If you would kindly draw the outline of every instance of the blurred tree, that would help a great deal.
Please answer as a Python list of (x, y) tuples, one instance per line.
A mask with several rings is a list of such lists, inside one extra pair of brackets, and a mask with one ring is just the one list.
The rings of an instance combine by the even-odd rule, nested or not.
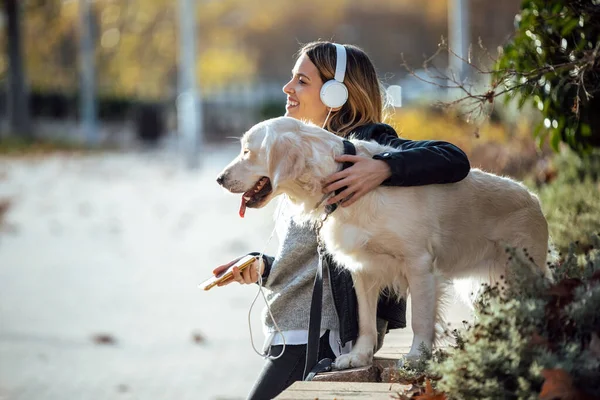
[[(368, 51), (385, 78), (401, 72), (401, 54), (416, 63), (423, 61), (422, 54), (435, 51), (438, 39), (446, 33), (446, 0), (432, 0), (422, 4), (411, 0), (332, 0), (325, 2), (318, 0), (295, 1), (291, 0), (197, 0), (195, 12), (198, 30), (197, 73), (205, 95), (228, 86), (243, 85), (260, 80), (283, 82), (289, 75), (299, 44), (318, 39), (334, 40), (357, 44)], [(175, 0), (94, 0), (93, 5), (93, 28), (98, 39), (96, 54), (98, 93), (102, 98), (106, 96), (155, 101), (172, 99), (176, 94), (178, 51), (178, 20)], [(33, 91), (76, 95), (78, 84), (78, 0), (20, 0), (23, 7), (24, 48), (26, 52), (25, 66)], [(507, 0), (494, 6), (494, 18), (505, 21), (514, 14), (518, 0)], [(495, 43), (508, 32), (502, 24), (495, 31)], [(491, 7), (485, 0), (474, 0), (482, 10)], [(6, 61), (0, 58), (0, 70)]]
[(29, 106), (23, 66), (22, 51), (21, 18), (20, 3), (16, 0), (5, 0), (4, 3), (7, 22), (6, 26), (7, 28), (8, 47), (7, 45), (9, 63), (8, 72), (8, 110), (10, 126), (13, 134), (28, 136), (32, 135), (29, 113)]
[(520, 97), (520, 106), (531, 99), (545, 118), (536, 133), (540, 142), (549, 136), (552, 147), (557, 150), (559, 142), (564, 142), (577, 152), (584, 153), (593, 147), (600, 147), (600, 0), (524, 0), (520, 14), (516, 15), (516, 31), (513, 40), (505, 46), (495, 74), (497, 87), (503, 86), (509, 92), (509, 98)]

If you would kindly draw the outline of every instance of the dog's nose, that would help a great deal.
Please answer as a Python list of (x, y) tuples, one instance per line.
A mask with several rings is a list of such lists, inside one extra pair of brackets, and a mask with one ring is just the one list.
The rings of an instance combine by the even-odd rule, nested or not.
[(216, 180), (219, 185), (223, 185), (225, 177), (225, 174), (222, 174), (218, 176)]

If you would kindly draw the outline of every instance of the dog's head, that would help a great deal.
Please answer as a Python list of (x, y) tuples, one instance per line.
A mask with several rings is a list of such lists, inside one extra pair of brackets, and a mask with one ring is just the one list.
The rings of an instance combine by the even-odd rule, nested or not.
[[(335, 165), (332, 151), (325, 150), (325, 160), (318, 160), (319, 148), (325, 149), (324, 143), (332, 137), (342, 140), (319, 128), (288, 117), (279, 117), (259, 123), (246, 132), (241, 140), (241, 153), (218, 175), (217, 182), (232, 193), (243, 193), (239, 215), (243, 216), (246, 207), (260, 208), (266, 205), (273, 198), (282, 193), (287, 193), (291, 198), (304, 202), (319, 195), (321, 178), (325, 176), (324, 168), (327, 164), (333, 172)], [(330, 144), (330, 150), (334, 144)]]

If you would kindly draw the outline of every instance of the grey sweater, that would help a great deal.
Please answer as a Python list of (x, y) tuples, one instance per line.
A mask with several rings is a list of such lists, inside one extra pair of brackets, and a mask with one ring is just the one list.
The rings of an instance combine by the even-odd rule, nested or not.
[[(288, 207), (287, 200), (282, 200), (285, 204), (281, 204), (283, 211), (277, 221), (277, 229), (280, 246), (271, 268), (267, 281), (262, 284), (268, 289), (266, 295), (268, 304), (280, 330), (308, 330), (310, 309), (313, 287), (318, 261), (316, 233), (311, 225), (299, 223), (294, 219)], [(333, 301), (327, 268), (323, 270), (323, 293), (321, 329), (339, 330), (338, 319)], [(277, 330), (266, 308), (263, 312), (263, 322), (269, 334)]]

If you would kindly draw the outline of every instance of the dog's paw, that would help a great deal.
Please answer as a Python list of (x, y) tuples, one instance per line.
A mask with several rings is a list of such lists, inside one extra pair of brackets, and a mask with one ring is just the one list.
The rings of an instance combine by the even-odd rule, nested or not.
[(352, 352), (347, 354), (341, 355), (335, 359), (334, 368), (339, 370), (352, 368), (356, 368), (366, 366), (372, 364), (372, 354), (368, 353), (354, 353)]

